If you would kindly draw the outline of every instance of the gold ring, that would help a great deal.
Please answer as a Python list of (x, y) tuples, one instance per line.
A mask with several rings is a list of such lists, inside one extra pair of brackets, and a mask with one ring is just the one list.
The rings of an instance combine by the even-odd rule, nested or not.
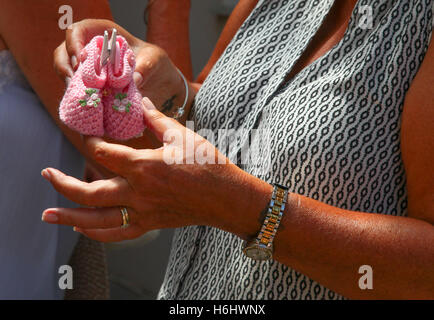
[(122, 218), (122, 223), (121, 227), (124, 228), (128, 227), (129, 225), (129, 215), (126, 207), (121, 207), (120, 210), (121, 210)]

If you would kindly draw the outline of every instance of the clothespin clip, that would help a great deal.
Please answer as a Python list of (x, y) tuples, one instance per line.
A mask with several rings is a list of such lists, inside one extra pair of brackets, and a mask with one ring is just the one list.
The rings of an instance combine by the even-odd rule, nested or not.
[(101, 55), (100, 62), (100, 68), (104, 67), (107, 63), (109, 59), (110, 61), (114, 66), (115, 73), (117, 73), (119, 70), (120, 65), (118, 60), (118, 56), (116, 53), (118, 49), (119, 51), (119, 46), (116, 40), (117, 33), (117, 29), (113, 29), (110, 41), (108, 41), (108, 30), (104, 31), (104, 37)]

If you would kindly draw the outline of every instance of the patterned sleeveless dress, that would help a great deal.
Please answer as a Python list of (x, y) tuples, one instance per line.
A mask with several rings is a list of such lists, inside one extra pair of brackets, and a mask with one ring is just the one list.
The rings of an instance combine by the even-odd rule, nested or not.
[[(301, 71), (291, 80), (285, 83), (285, 78), (305, 49), (333, 5), (333, 0), (261, 0), (238, 31), (206, 79), (197, 95), (191, 116), (197, 130), (208, 129), (218, 136), (218, 129), (233, 129), (239, 133), (228, 155), (233, 156), (257, 138), (248, 135), (254, 129), (267, 131), (269, 146), (257, 152), (259, 162), (239, 165), (246, 171), (268, 182), (274, 182), (288, 186), (291, 191), (340, 208), (371, 213), (405, 216), (407, 209), (406, 179), (400, 149), (400, 125), (405, 95), (425, 55), (432, 33), (432, 0), (359, 0), (354, 9), (347, 29), (342, 39), (331, 50)], [(176, 230), (165, 278), (159, 293), (158, 299), (343, 299), (343, 297), (290, 267), (274, 261), (258, 262), (245, 257), (241, 250), (242, 240), (232, 234), (207, 226), (190, 226)], [(372, 26), (365, 22), (370, 10), (372, 14)]]

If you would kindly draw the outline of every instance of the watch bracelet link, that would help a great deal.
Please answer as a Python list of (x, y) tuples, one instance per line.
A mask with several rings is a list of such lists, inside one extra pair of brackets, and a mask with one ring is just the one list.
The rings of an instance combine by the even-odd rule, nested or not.
[(274, 187), (268, 210), (266, 217), (258, 234), (256, 238), (256, 241), (261, 247), (270, 248), (272, 247), (273, 241), (278, 229), (285, 208), (285, 204), (288, 196), (288, 188), (278, 184), (274, 184), (273, 183)]

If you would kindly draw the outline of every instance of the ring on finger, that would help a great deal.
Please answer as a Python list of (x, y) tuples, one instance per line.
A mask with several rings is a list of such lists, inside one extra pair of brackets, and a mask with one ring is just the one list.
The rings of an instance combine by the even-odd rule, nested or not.
[(122, 217), (122, 223), (121, 227), (124, 228), (128, 227), (129, 225), (129, 220), (130, 222), (128, 211), (126, 207), (121, 207), (120, 209)]

